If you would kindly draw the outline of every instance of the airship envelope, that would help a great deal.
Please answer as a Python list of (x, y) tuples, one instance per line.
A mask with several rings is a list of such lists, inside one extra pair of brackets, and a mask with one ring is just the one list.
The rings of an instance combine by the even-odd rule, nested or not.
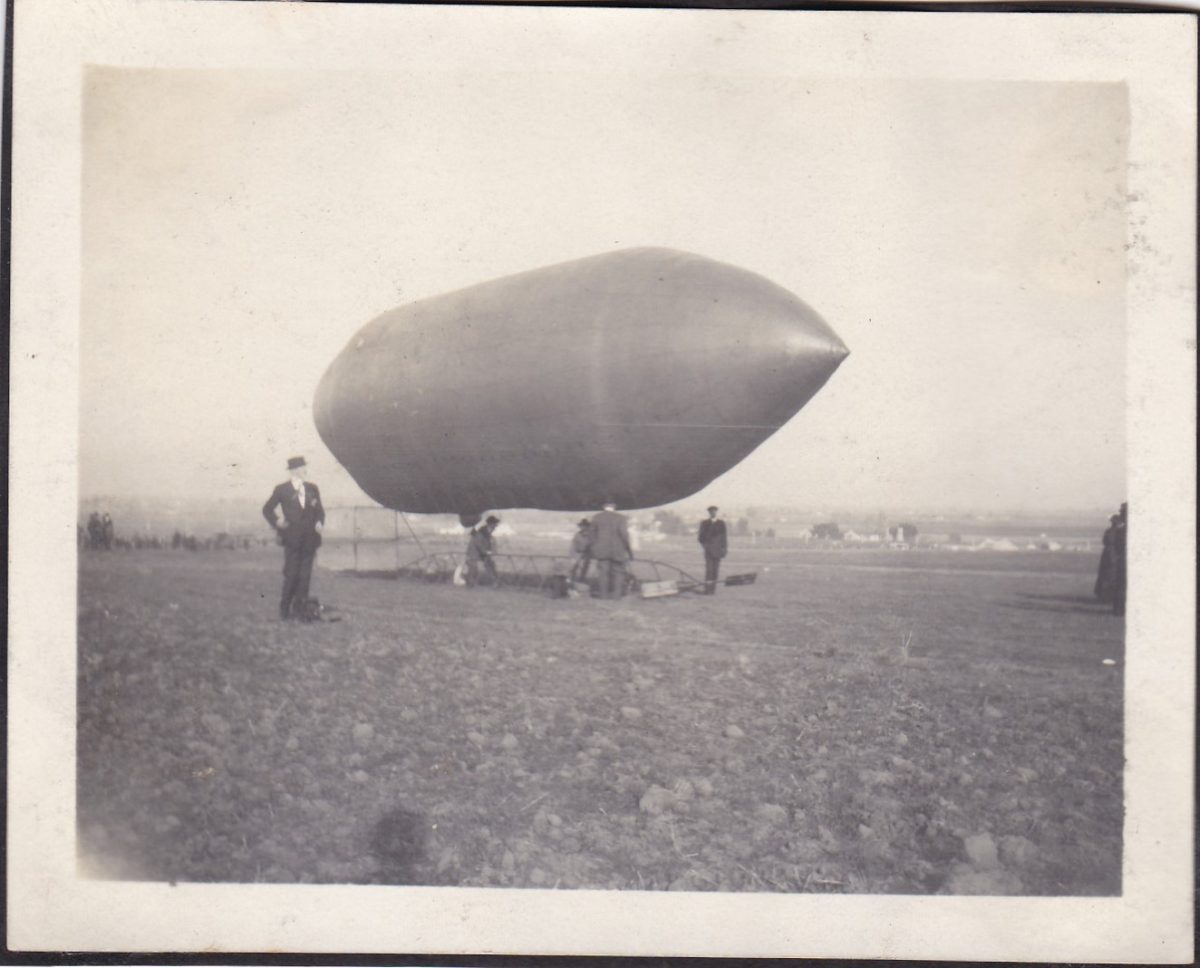
[(849, 351), (817, 313), (789, 291), (751, 272), (689, 253), (661, 248), (639, 248), (608, 253), (514, 275), (392, 309), (363, 326), (331, 364), (318, 385), (313, 415), (324, 443), (368, 495), (385, 506), (409, 512), (476, 514), (488, 509), (525, 508), (572, 511), (593, 509), (608, 498), (624, 509), (657, 506), (689, 496), (734, 466), (795, 414), (826, 382)]

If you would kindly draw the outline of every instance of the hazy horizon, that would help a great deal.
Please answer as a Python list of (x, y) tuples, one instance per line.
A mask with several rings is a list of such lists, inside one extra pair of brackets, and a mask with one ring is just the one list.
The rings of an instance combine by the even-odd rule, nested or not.
[[(1116, 505), (1072, 506), (1037, 508), (990, 508), (930, 505), (860, 505), (778, 502), (729, 504), (720, 508), (722, 517), (732, 519), (745, 514), (783, 512), (801, 514), (827, 513), (858, 517), (913, 515), (928, 518), (972, 517), (1010, 519), (1078, 519), (1102, 516), (1103, 521), (1118, 509)], [(141, 504), (164, 508), (183, 503), (210, 509), (225, 505), (255, 509), (255, 517), (262, 500), (248, 495), (201, 498), (167, 494), (97, 494), (80, 495), (78, 504), (81, 511), (101, 506), (106, 502)], [(705, 499), (690, 497), (669, 504), (622, 510), (629, 516), (649, 515), (661, 510), (694, 513), (702, 517), (706, 507)], [(346, 509), (352, 508), (393, 511), (363, 496), (361, 501), (343, 501), (322, 491), (327, 508)], [(530, 508), (496, 509), (502, 513), (521, 515), (534, 514), (556, 516), (573, 519), (588, 510), (565, 511)], [(454, 518), (452, 513), (434, 513), (400, 512), (415, 520), (431, 518)]]
[(852, 353), (808, 406), (739, 465), (681, 504), (775, 505), (801, 498), (806, 507), (1111, 508), (1125, 498), (1125, 161), (1129, 109), (1121, 84), (846, 80), (623, 73), (618, 53), (608, 74), (344, 73), (89, 69), (85, 95), (80, 493), (265, 498), (292, 454), (303, 453), (328, 502), (370, 503), (321, 443), (310, 418), (312, 394), (325, 367), (362, 324), (396, 305), (518, 271), (618, 248), (655, 244), (692, 251), (758, 272), (796, 293), (827, 319)]

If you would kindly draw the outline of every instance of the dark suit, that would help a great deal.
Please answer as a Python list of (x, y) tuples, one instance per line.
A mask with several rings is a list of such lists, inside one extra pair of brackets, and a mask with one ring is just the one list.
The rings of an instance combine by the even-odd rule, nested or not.
[(599, 591), (601, 598), (618, 598), (623, 595), (626, 577), (626, 562), (633, 558), (632, 550), (625, 517), (615, 511), (602, 510), (592, 517), (588, 532), (591, 558), (596, 561), (600, 586)]
[[(285, 551), (284, 576), (280, 606), (281, 617), (286, 618), (292, 615), (294, 609), (308, 598), (312, 568), (316, 552), (321, 543), (321, 536), (317, 529), (317, 524), (323, 524), (325, 516), (317, 486), (307, 482), (303, 483), (305, 499), (302, 507), (295, 485), (290, 480), (276, 487), (262, 509), (263, 516), (280, 536)], [(276, 508), (282, 509), (284, 521), (281, 526), (276, 518)]]
[(1126, 607), (1127, 583), (1127, 541), (1128, 531), (1127, 519), (1124, 515), (1113, 530), (1112, 553), (1113, 592), (1112, 605), (1114, 615), (1124, 616)]
[(1114, 558), (1114, 543), (1117, 526), (1114, 522), (1104, 533), (1102, 537), (1102, 552), (1096, 581), (1094, 587), (1094, 596), (1100, 601), (1107, 604), (1112, 604), (1115, 595), (1116, 573), (1116, 566)]
[(723, 520), (709, 518), (702, 522), (699, 529), (698, 541), (704, 547), (706, 571), (705, 578), (705, 594), (714, 594), (718, 578), (720, 562), (727, 552), (727, 542), (726, 525)]

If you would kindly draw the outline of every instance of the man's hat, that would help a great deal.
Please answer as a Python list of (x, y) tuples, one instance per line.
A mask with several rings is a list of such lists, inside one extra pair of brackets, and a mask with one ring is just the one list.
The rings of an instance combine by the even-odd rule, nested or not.
[(287, 469), (292, 470), (306, 466), (306, 462), (303, 456), (297, 456), (288, 459), (287, 464)]
[(714, 506), (709, 506), (707, 509), (708, 512), (714, 512), (719, 510), (717, 506), (713, 505)]
[(496, 516), (490, 514), (486, 520), (486, 524), (499, 524), (501, 519)]
[(585, 527), (590, 526), (590, 522), (588, 518), (583, 518), (578, 522), (578, 527)]

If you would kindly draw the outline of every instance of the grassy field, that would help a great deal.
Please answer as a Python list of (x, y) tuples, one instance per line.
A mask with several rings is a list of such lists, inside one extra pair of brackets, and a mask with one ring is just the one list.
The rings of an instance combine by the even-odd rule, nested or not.
[[(191, 553), (151, 551), (83, 555), (79, 568), (78, 823), (82, 869), (93, 876), (186, 881), (396, 883), (487, 886), (719, 891), (1111, 895), (1121, 890), (1123, 625), (1090, 599), (1094, 557), (1072, 554), (736, 549), (727, 572), (765, 568), (758, 583), (717, 594), (644, 601), (556, 600), (525, 592), (362, 579), (318, 569), (313, 592), (338, 609), (339, 622), (297, 626), (275, 620), (281, 556), (277, 551)], [(644, 551), (695, 571), (693, 544)]]

